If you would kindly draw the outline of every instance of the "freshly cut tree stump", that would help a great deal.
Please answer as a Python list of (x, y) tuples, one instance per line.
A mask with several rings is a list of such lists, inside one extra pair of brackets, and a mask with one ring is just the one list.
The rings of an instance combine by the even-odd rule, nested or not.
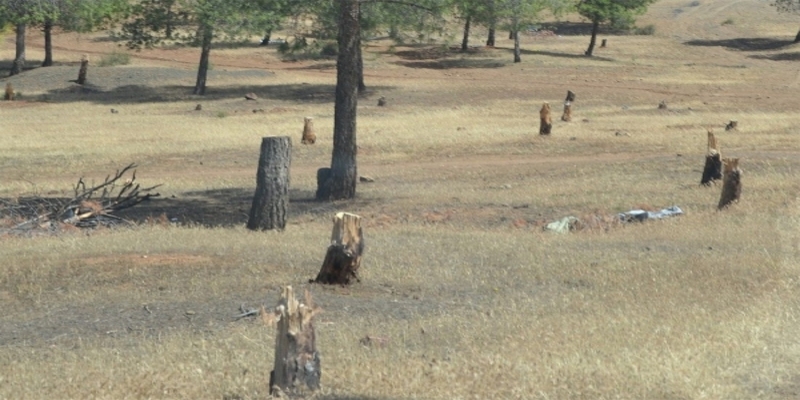
[(8, 82), (5, 89), (4, 100), (9, 101), (13, 101), (15, 98), (15, 93), (12, 84)]
[(738, 126), (738, 121), (732, 120), (726, 125), (725, 130), (728, 131), (733, 130), (737, 130)]
[(274, 368), (270, 374), (269, 392), (271, 396), (275, 392), (290, 393), (302, 390), (303, 385), (312, 390), (319, 390), (321, 374), (321, 363), (319, 353), (316, 348), (313, 320), (316, 310), (313, 306), (310, 294), (306, 291), (304, 304), (298, 302), (291, 286), (285, 286), (283, 290), (276, 311), (278, 319), (274, 363)]
[(548, 135), (551, 133), (552, 125), (551, 113), (550, 106), (548, 102), (544, 102), (542, 107), (540, 111), (540, 128), (539, 135)]
[(84, 55), (81, 60), (81, 65), (79, 70), (79, 74), (76, 82), (81, 85), (84, 85), (86, 81), (87, 77), (88, 67), (89, 60), (87, 55)]
[(722, 190), (720, 200), (718, 205), (718, 209), (721, 210), (727, 207), (734, 202), (738, 202), (740, 198), (742, 189), (741, 180), (742, 171), (738, 167), (739, 158), (723, 158), (724, 172), (724, 177)]
[(358, 281), (357, 273), (364, 248), (363, 232), (360, 223), (362, 218), (355, 214), (340, 212), (335, 215), (331, 239), (331, 244), (328, 248), (323, 264), (314, 282), (318, 283), (348, 285), (353, 280)]
[(315, 144), (316, 138), (314, 131), (313, 124), (313, 117), (304, 117), (304, 128), (302, 136), (302, 141), (301, 139), (302, 144)]
[(286, 216), (289, 199), (289, 171), (291, 160), (291, 138), (285, 137), (263, 137), (262, 142), (257, 177), (257, 185), (247, 223), (247, 228), (253, 230), (261, 230), (284, 229), (286, 224)]
[(712, 131), (708, 130), (708, 146), (704, 169), (701, 180), (701, 185), (710, 186), (713, 182), (723, 178), (721, 153), (719, 149), (717, 141)]
[(564, 104), (564, 111), (562, 117), (561, 116), (562, 121), (568, 122), (571, 121), (572, 116), (571, 107), (572, 104), (575, 100), (575, 93), (568, 90), (568, 92)]

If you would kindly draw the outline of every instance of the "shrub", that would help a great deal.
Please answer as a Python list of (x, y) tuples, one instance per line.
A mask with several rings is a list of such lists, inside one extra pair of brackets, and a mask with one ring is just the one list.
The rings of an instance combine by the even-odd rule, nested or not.
[(655, 33), (655, 26), (651, 24), (650, 24), (643, 27), (638, 27), (634, 28), (633, 33), (636, 35), (654, 35)]
[(118, 52), (113, 52), (103, 56), (99, 61), (98, 66), (103, 67), (113, 66), (120, 65), (126, 65), (130, 63), (130, 56), (128, 53)]
[(723, 25), (733, 25), (735, 23), (733, 19), (731, 18), (729, 18), (725, 20), (720, 24)]

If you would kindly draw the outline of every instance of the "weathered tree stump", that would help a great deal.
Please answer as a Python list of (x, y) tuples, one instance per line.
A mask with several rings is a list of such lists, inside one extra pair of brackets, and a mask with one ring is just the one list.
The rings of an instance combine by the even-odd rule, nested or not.
[(15, 93), (12, 84), (8, 82), (5, 89), (4, 100), (9, 101), (13, 101), (15, 98)]
[(733, 130), (737, 130), (738, 126), (738, 121), (734, 120), (732, 120), (725, 126), (725, 130), (728, 131)]
[(606, 48), (607, 46), (607, 39), (602, 39), (600, 48)]
[(723, 185), (720, 200), (718, 205), (718, 209), (721, 210), (727, 207), (734, 202), (738, 202), (740, 198), (742, 189), (741, 178), (742, 171), (738, 167), (739, 158), (723, 158), (724, 174)]
[(304, 126), (301, 143), (304, 144), (315, 144), (316, 138), (314, 131), (313, 124), (313, 117), (304, 117)]
[(377, 104), (379, 107), (383, 107), (386, 106), (386, 98), (384, 97), (380, 97)]
[(320, 387), (321, 369), (321, 363), (319, 353), (316, 348), (314, 327), (312, 321), (316, 311), (313, 306), (310, 295), (306, 290), (305, 304), (299, 303), (295, 297), (292, 287), (287, 285), (283, 290), (276, 311), (278, 318), (274, 364), (274, 368), (270, 374), (269, 393), (272, 394), (277, 391), (289, 393), (301, 390), (303, 385), (312, 390), (316, 390)]
[(551, 113), (550, 106), (548, 102), (544, 102), (542, 107), (540, 111), (540, 126), (539, 135), (548, 135), (551, 133), (552, 125)]
[(333, 220), (334, 224), (331, 237), (331, 244), (328, 248), (323, 264), (314, 282), (318, 283), (348, 285), (354, 280), (358, 281), (357, 273), (365, 245), (361, 225), (361, 217), (354, 214), (341, 212), (336, 214)]
[(666, 109), (668, 108), (667, 104), (665, 100), (662, 100), (658, 105), (658, 109)]
[(564, 111), (562, 117), (561, 116), (562, 121), (568, 122), (571, 121), (572, 116), (571, 115), (571, 106), (575, 99), (575, 93), (568, 90), (568, 92), (564, 104)]
[(89, 60), (87, 55), (84, 55), (81, 60), (81, 65), (79, 70), (79, 74), (76, 82), (81, 85), (84, 85), (86, 81), (87, 77), (88, 67)]
[(717, 141), (712, 131), (708, 130), (708, 146), (706, 158), (700, 185), (709, 186), (715, 181), (722, 179), (723, 176), (722, 171), (722, 164), (721, 153), (719, 149)]
[(291, 160), (291, 139), (287, 137), (264, 137), (262, 141), (257, 176), (257, 185), (247, 223), (247, 228), (253, 230), (261, 230), (284, 229), (286, 224), (286, 216), (289, 199), (289, 171)]

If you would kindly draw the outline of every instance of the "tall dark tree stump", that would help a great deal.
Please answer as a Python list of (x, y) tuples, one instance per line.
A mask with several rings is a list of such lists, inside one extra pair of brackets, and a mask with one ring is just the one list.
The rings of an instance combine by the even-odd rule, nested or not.
[(552, 123), (551, 112), (550, 106), (548, 102), (544, 102), (542, 107), (540, 111), (540, 126), (539, 135), (550, 135), (552, 127)]
[(331, 244), (328, 248), (323, 264), (314, 282), (328, 284), (348, 285), (354, 280), (358, 281), (357, 272), (360, 266), (361, 258), (364, 248), (364, 242), (360, 216), (348, 213), (341, 212), (336, 214), (333, 220), (334, 224), (331, 237)]
[(574, 92), (568, 90), (568, 92), (564, 104), (564, 111), (562, 117), (561, 116), (562, 121), (568, 122), (571, 121), (572, 115), (571, 106), (574, 101), (576, 96)]
[(600, 48), (606, 48), (607, 46), (607, 39), (602, 39)]
[(285, 393), (291, 393), (302, 390), (303, 385), (312, 390), (319, 390), (321, 374), (321, 363), (319, 353), (316, 348), (314, 327), (312, 321), (316, 311), (313, 306), (310, 294), (306, 291), (305, 304), (299, 303), (295, 297), (292, 287), (287, 285), (283, 290), (276, 311), (278, 319), (275, 351), (274, 368), (270, 374), (269, 393), (272, 394), (278, 391)]
[(86, 82), (88, 69), (88, 65), (89, 61), (88, 56), (84, 55), (81, 60), (81, 65), (79, 70), (79, 74), (76, 82), (81, 85), (84, 85)]
[(264, 137), (262, 141), (257, 176), (257, 184), (246, 228), (253, 230), (261, 230), (284, 229), (286, 224), (286, 218), (289, 199), (289, 172), (291, 160), (291, 139), (287, 137)]
[(304, 126), (301, 143), (304, 144), (314, 144), (316, 140), (316, 136), (314, 132), (313, 123), (313, 117), (304, 117)]
[(719, 149), (717, 141), (713, 133), (709, 129), (708, 134), (708, 146), (706, 158), (700, 185), (709, 186), (715, 181), (722, 179), (723, 176), (722, 171), (722, 164), (721, 153)]
[(742, 189), (741, 178), (742, 171), (738, 167), (739, 158), (723, 158), (724, 174), (723, 185), (720, 200), (718, 205), (718, 209), (721, 210), (727, 207), (731, 204), (739, 201)]
[(9, 101), (13, 101), (15, 98), (15, 93), (12, 84), (8, 82), (5, 89), (4, 100)]

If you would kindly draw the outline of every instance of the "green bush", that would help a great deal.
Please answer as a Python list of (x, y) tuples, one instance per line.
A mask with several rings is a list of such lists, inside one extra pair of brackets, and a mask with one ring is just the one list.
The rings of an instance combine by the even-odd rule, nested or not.
[(101, 67), (106, 67), (120, 65), (128, 65), (130, 62), (130, 56), (128, 53), (118, 52), (117, 51), (104, 55), (100, 60), (98, 64)]

